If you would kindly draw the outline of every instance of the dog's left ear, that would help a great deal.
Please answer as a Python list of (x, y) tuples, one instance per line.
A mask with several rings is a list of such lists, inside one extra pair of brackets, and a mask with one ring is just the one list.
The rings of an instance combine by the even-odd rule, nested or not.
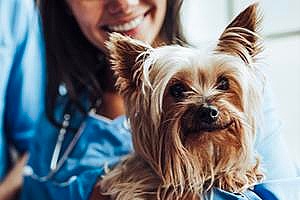
[(147, 54), (141, 54), (147, 52), (151, 49), (151, 46), (146, 44), (142, 42), (131, 38), (127, 36), (124, 36), (118, 33), (112, 33), (109, 38), (109, 40), (105, 44), (109, 54), (111, 64), (117, 79), (116, 86), (122, 94), (126, 89), (134, 89), (141, 85), (141, 79), (143, 71), (143, 60)]
[(260, 14), (259, 15), (258, 3), (254, 3), (248, 7), (243, 11), (227, 26), (219, 39), (216, 51), (223, 52), (239, 56), (245, 61), (243, 62), (250, 63), (253, 58), (262, 51), (262, 45), (258, 33), (258, 29), (262, 18)]

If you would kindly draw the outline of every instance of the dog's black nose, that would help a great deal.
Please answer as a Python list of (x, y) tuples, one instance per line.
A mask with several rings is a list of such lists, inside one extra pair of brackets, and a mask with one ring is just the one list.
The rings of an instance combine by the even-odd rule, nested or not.
[(209, 105), (205, 105), (201, 107), (200, 107), (198, 111), (197, 112), (197, 116), (199, 120), (208, 124), (210, 124), (214, 122), (218, 119), (219, 113), (218, 109), (216, 107)]

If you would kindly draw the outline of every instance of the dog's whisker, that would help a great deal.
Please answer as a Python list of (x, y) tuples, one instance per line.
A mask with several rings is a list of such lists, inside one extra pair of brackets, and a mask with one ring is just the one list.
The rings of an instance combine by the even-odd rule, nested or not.
[(251, 131), (255, 131), (254, 127), (247, 122), (247, 120), (241, 118), (239, 119), (240, 123), (244, 126), (242, 127), (249, 129)]

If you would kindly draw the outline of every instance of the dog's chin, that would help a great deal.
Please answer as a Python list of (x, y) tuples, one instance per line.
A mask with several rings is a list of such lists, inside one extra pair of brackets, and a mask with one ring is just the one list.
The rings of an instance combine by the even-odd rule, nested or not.
[(200, 136), (204, 134), (214, 134), (212, 133), (223, 131), (229, 128), (233, 123), (233, 121), (230, 121), (225, 123), (219, 124), (221, 123), (215, 123), (211, 124), (201, 123), (197, 124), (191, 128), (184, 131), (184, 135), (186, 136), (191, 135), (198, 135)]

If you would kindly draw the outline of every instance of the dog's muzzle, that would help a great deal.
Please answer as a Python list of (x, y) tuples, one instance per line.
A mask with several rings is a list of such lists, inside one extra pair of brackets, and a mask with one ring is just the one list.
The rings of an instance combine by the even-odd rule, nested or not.
[(196, 134), (206, 132), (211, 132), (224, 129), (229, 127), (232, 123), (231, 121), (222, 122), (220, 119), (221, 115), (221, 114), (217, 107), (210, 105), (205, 104), (198, 107), (194, 107), (189, 109), (185, 114), (183, 118), (182, 123), (183, 130), (185, 134), (191, 134), (189, 133)]

